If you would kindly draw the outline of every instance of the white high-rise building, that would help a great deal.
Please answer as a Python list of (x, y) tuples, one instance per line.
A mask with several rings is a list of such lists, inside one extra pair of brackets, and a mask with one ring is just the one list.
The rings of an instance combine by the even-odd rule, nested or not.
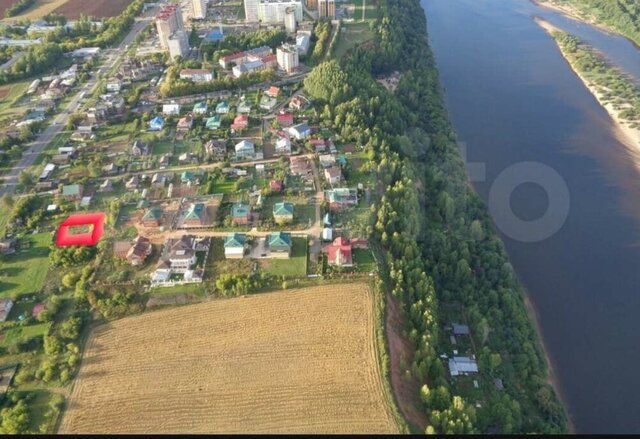
[(302, 21), (303, 17), (303, 8), (301, 0), (260, 0), (258, 7), (258, 18), (262, 23), (273, 24), (284, 24), (287, 9), (294, 8), (295, 10), (294, 14), (296, 21)]
[(285, 28), (288, 33), (295, 33), (297, 29), (297, 22), (295, 12), (295, 7), (290, 7), (285, 10), (285, 17), (284, 22)]
[(259, 18), (258, 11), (259, 0), (244, 0), (245, 18), (246, 22), (258, 22)]
[(166, 50), (169, 46), (169, 41), (168, 43), (169, 36), (177, 31), (184, 30), (184, 25), (180, 5), (175, 4), (164, 6), (155, 17), (156, 25), (161, 46)]
[(185, 57), (188, 53), (189, 49), (189, 45), (187, 33), (182, 30), (174, 33), (168, 39), (168, 45), (170, 60), (173, 61), (176, 56)]
[(295, 45), (285, 43), (277, 49), (277, 60), (279, 68), (283, 70), (288, 73), (292, 73), (298, 68), (299, 64), (299, 56), (297, 48)]
[(207, 6), (208, 0), (192, 0), (193, 14), (193, 18), (196, 19), (202, 19), (206, 18), (207, 10)]

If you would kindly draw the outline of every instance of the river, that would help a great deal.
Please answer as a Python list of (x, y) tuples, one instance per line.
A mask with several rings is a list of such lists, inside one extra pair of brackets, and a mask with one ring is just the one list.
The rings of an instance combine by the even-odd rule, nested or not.
[[(422, 0), (427, 15), (431, 45), (437, 60), (450, 114), (460, 141), (466, 144), (467, 162), (485, 165), (486, 179), (472, 182), (480, 195), (487, 203), (496, 178), (506, 169), (521, 162), (534, 162), (549, 166), (561, 177), (569, 191), (568, 216), (560, 229), (546, 239), (527, 242), (499, 229), (511, 260), (537, 312), (543, 339), (551, 360), (561, 395), (578, 433), (640, 433), (640, 304), (640, 154), (630, 151), (614, 133), (614, 126), (609, 116), (571, 70), (549, 35), (532, 20), (536, 15), (588, 41), (620, 67), (640, 82), (640, 52), (629, 41), (567, 18), (523, 0)], [(544, 214), (551, 197), (538, 184), (527, 183), (515, 188), (507, 202), (516, 215), (524, 220), (535, 220)], [(497, 223), (504, 221), (509, 205), (491, 211)]]

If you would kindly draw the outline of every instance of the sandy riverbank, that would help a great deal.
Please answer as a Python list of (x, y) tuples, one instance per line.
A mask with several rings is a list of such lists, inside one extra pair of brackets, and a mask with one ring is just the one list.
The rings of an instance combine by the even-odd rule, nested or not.
[(620, 33), (606, 24), (602, 23), (591, 17), (583, 13), (570, 4), (556, 4), (556, 2), (536, 0), (531, 0), (531, 2), (538, 6), (561, 14), (578, 21), (586, 23), (592, 26), (609, 33), (620, 35)]
[[(579, 72), (563, 52), (563, 55), (571, 67), (574, 72), (582, 81), (592, 94), (598, 101), (602, 107), (606, 109), (614, 123), (614, 133), (619, 140), (629, 148), (632, 153), (640, 159), (640, 128), (635, 128), (631, 127), (629, 122), (620, 117), (623, 110), (616, 109), (613, 104), (609, 102), (604, 97), (600, 86), (587, 79)], [(539, 18), (535, 18), (536, 23), (551, 35), (554, 32), (564, 32), (563, 30)], [(640, 169), (640, 160), (637, 165)]]

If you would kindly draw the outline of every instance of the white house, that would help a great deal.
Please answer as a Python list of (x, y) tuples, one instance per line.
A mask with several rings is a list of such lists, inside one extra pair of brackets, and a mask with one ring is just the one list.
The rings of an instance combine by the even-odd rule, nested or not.
[(110, 81), (106, 83), (106, 88), (107, 92), (109, 92), (116, 93), (121, 91), (122, 87), (122, 82), (118, 80), (110, 80)]
[(236, 158), (240, 159), (251, 158), (255, 157), (255, 146), (251, 141), (244, 140), (235, 145)]
[(163, 107), (163, 114), (166, 115), (178, 115), (180, 114), (181, 106), (178, 104), (164, 104)]
[(291, 141), (288, 139), (283, 137), (278, 140), (275, 145), (275, 152), (276, 154), (285, 155), (291, 154)]
[(291, 136), (298, 140), (303, 140), (307, 138), (311, 133), (311, 129), (310, 128), (307, 124), (303, 123), (304, 124), (299, 124), (289, 128), (288, 131)]

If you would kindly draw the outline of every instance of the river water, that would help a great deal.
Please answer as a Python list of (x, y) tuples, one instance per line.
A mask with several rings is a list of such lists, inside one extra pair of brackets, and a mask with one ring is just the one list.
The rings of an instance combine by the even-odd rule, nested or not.
[[(551, 359), (560, 391), (578, 433), (640, 432), (640, 233), (640, 159), (617, 139), (610, 117), (570, 69), (551, 38), (532, 20), (536, 15), (586, 40), (634, 78), (640, 81), (640, 51), (628, 41), (534, 5), (527, 0), (422, 0), (428, 18), (430, 39), (437, 60), (450, 114), (460, 141), (466, 144), (467, 162), (485, 165), (486, 178), (473, 185), (487, 203), (496, 178), (507, 169), (521, 162), (533, 162), (552, 167), (565, 183), (570, 197), (568, 215), (561, 228), (547, 239), (530, 242), (500, 231), (513, 265), (537, 311), (544, 342)], [(529, 221), (543, 216), (552, 197), (537, 184), (528, 183), (516, 187), (507, 202), (517, 217)], [(491, 211), (498, 223), (508, 206), (499, 206)]]

